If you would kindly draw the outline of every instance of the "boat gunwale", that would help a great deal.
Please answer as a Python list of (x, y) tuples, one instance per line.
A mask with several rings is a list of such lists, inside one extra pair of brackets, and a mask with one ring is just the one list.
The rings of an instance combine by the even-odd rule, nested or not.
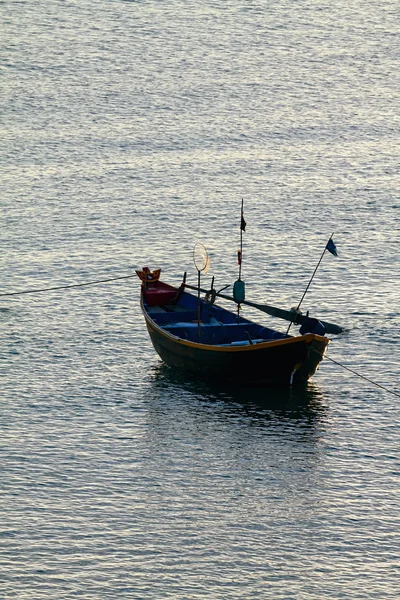
[(261, 342), (256, 342), (252, 344), (236, 346), (226, 345), (216, 345), (204, 344), (200, 342), (194, 342), (186, 340), (174, 335), (155, 322), (144, 307), (143, 294), (141, 291), (140, 305), (148, 327), (167, 338), (181, 345), (201, 350), (217, 352), (250, 352), (274, 347), (306, 342), (308, 344), (315, 340), (324, 344), (326, 349), (331, 340), (328, 338), (317, 334), (309, 333), (304, 335), (290, 336), (284, 339)]

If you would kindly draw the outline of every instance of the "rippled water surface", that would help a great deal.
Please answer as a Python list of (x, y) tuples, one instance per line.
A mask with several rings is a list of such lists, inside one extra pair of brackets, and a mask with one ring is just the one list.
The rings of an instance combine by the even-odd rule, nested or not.
[[(396, 1), (305, 2), (170, 1), (4, 0), (0, 4), (2, 27), (1, 195), (2, 219), (1, 294), (129, 275), (140, 266), (162, 267), (165, 280), (176, 284), (187, 269), (190, 283), (197, 281), (191, 254), (195, 241), (202, 241), (210, 252), (217, 290), (237, 279), (238, 220), (243, 196), (247, 226), (244, 236), (243, 271), (248, 299), (288, 308), (298, 303), (332, 231), (340, 257), (325, 256), (303, 304), (305, 310), (347, 328), (343, 334), (332, 337), (327, 359), (305, 390), (235, 389), (189, 380), (163, 367), (151, 346), (138, 305), (139, 285), (134, 279), (38, 294), (0, 297), (2, 336), (0, 356), (1, 395), (0, 596), (6, 599), (247, 599), (400, 598), (399, 407), (399, 50), (398, 5)], [(246, 308), (244, 314), (285, 332), (287, 324)]]

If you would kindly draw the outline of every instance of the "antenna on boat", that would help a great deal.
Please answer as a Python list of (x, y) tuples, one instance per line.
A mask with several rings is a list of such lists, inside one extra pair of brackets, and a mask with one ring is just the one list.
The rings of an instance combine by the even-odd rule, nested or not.
[(240, 247), (237, 254), (238, 258), (239, 272), (238, 280), (234, 282), (233, 289), (233, 295), (234, 299), (238, 306), (238, 317), (239, 319), (240, 308), (240, 304), (244, 302), (245, 298), (245, 283), (241, 280), (242, 264), (243, 238), (243, 233), (246, 227), (246, 222), (244, 218), (243, 207), (244, 202), (242, 197), (241, 208), (240, 233)]
[(211, 262), (208, 252), (204, 245), (201, 243), (197, 242), (194, 247), (193, 252), (193, 261), (195, 266), (198, 273), (198, 338), (200, 342), (200, 325), (201, 303), (200, 298), (201, 276), (202, 271), (207, 274), (209, 270)]
[(288, 335), (290, 329), (292, 324), (295, 320), (297, 314), (308, 290), (327, 250), (333, 255), (337, 257), (338, 256), (336, 246), (332, 238), (333, 238), (334, 233), (332, 233), (324, 249), (317, 265), (311, 277), (303, 294), (299, 303), (293, 312), (294, 315), (292, 320), (290, 322), (285, 335)]

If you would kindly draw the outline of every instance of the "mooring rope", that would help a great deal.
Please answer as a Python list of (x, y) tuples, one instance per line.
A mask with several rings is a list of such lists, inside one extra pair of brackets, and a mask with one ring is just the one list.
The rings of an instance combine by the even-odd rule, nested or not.
[(394, 391), (389, 389), (382, 385), (368, 378), (361, 374), (331, 358), (329, 356), (325, 356), (324, 358), (345, 369), (359, 377), (376, 386), (400, 398), (400, 394)]
[(341, 367), (347, 370), (355, 375), (380, 388), (400, 398), (400, 394), (374, 381), (361, 374), (341, 363), (323, 354), (314, 348), (310, 348), (315, 352), (320, 355), (323, 359), (328, 360)]
[(45, 292), (80, 287), (93, 285), (120, 280), (136, 277), (137, 276), (132, 274), (130, 275), (117, 277), (88, 282), (77, 284), (73, 284), (61, 286), (45, 288), (25, 290), (17, 292), (0, 293), (0, 297), (15, 296), (25, 294), (29, 294)]
[[(66, 289), (76, 288), (121, 280), (127, 279), (137, 276), (132, 274), (130, 275), (122, 276), (75, 284), (36, 289), (25, 290), (17, 292), (12, 292), (0, 293), (0, 297), (7, 297), (28, 294), (40, 293), (50, 291), (54, 291)], [(337, 361), (325, 355), (324, 358), (345, 369), (375, 386), (395, 396), (400, 397), (400, 394), (372, 380)], [(322, 354), (313, 348), (313, 350), (322, 356)]]

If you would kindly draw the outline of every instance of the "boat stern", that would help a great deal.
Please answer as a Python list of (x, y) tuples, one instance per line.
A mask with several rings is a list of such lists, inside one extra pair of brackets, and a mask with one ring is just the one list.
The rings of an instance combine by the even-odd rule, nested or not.
[(313, 376), (318, 369), (320, 364), (323, 359), (331, 339), (315, 334), (308, 334), (303, 337), (307, 337), (307, 355), (295, 370), (293, 374), (293, 381), (297, 383), (305, 383)]

